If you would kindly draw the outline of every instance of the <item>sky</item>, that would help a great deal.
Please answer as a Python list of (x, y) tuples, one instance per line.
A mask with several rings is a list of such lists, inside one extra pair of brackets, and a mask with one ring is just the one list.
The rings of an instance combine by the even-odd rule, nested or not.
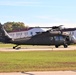
[(31, 27), (32, 26), (34, 27), (37, 26), (43, 27), (41, 26), (48, 27), (62, 25), (64, 25), (66, 27), (76, 27), (76, 0), (0, 0), (0, 22), (3, 24), (7, 22), (14, 22), (12, 21), (17, 22), (24, 22), (25, 24), (26, 25)]

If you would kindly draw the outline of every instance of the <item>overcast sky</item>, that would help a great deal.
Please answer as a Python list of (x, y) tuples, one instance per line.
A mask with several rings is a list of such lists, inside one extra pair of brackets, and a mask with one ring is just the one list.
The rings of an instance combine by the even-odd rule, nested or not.
[(13, 21), (18, 22), (23, 22), (26, 24), (24, 25), (33, 26), (46, 26), (44, 27), (48, 26), (63, 25), (67, 27), (76, 27), (76, 0), (0, 0), (0, 21), (2, 24), (9, 21), (10, 23), (10, 21), (13, 22)]

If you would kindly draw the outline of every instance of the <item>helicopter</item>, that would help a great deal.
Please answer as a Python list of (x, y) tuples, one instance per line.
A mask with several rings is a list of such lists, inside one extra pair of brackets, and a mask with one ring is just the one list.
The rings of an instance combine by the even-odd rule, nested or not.
[[(4, 27), (0, 22), (0, 42), (5, 43), (17, 44), (15, 45), (17, 46), (13, 46), (13, 50), (14, 49), (18, 48), (19, 45), (55, 45), (56, 49), (57, 48), (62, 45), (63, 45), (65, 49), (66, 48), (69, 46), (67, 45), (74, 44), (76, 43), (76, 38), (72, 35), (62, 33), (64, 32), (64, 29), (62, 29), (62, 25), (58, 26), (48, 27), (40, 27), (43, 28), (51, 28), (45, 32), (39, 32), (35, 35), (28, 37), (15, 39), (11, 38), (4, 28)], [(33, 26), (32, 28), (34, 28)]]

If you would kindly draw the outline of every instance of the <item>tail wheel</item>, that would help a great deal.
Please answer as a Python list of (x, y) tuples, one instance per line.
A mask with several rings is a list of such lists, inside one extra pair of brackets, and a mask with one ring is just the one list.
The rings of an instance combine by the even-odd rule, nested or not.
[(12, 48), (15, 49), (15, 47)]

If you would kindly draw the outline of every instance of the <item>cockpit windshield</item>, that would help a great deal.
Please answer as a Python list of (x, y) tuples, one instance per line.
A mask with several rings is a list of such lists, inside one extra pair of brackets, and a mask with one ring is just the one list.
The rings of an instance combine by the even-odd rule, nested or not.
[(72, 39), (72, 40), (76, 40), (76, 38), (73, 34)]

